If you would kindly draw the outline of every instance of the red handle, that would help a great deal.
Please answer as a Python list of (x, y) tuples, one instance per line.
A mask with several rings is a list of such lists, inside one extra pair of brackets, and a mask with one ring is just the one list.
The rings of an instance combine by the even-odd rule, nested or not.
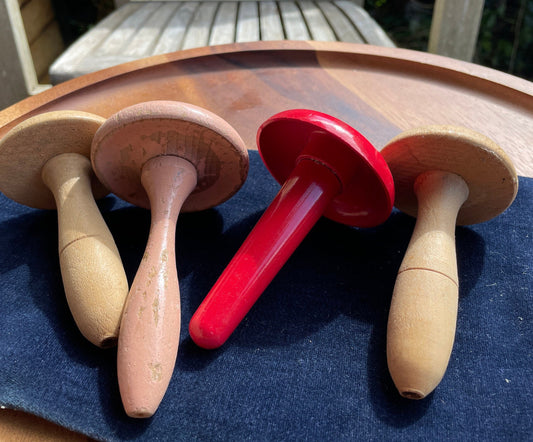
[(211, 349), (221, 346), (229, 337), (274, 277), (324, 212), (331, 200), (341, 189), (341, 185), (336, 175), (325, 165), (314, 159), (301, 158), (290, 176), (236, 254), (192, 317), (189, 326), (190, 335), (196, 344), (204, 348)]

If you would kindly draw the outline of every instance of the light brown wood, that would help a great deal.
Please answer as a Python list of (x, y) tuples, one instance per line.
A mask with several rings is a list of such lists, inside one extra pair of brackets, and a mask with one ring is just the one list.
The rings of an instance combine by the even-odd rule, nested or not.
[(92, 343), (101, 347), (108, 347), (116, 344), (122, 311), (128, 290), (128, 283), (117, 248), (94, 200), (93, 193), (100, 198), (108, 192), (94, 177), (89, 158), (92, 138), (105, 119), (95, 115), (79, 112), (60, 111), (41, 114), (27, 120), (17, 126), (0, 140), (0, 189), (7, 196), (23, 204), (39, 208), (58, 208), (59, 256), (66, 298), (73, 316), (82, 334)]
[(51, 64), (61, 53), (64, 49), (64, 45), (61, 34), (58, 22), (56, 21), (52, 21), (44, 28), (42, 32), (33, 42), (30, 46), (35, 71), (39, 80), (39, 81), (48, 74), (48, 69)]
[(399, 208), (417, 217), (416, 225), (398, 273), (391, 302), (387, 332), (387, 357), (390, 374), (401, 396), (413, 399), (423, 399), (437, 387), (445, 373), (453, 346), (456, 326), (459, 287), (455, 243), (455, 221), (465, 224), (486, 221), (504, 211), (514, 201), (518, 188), (518, 179), (512, 163), (504, 152), (488, 138), (460, 127), (432, 126), (409, 131), (393, 139), (382, 151), (394, 177), (397, 195), (395, 204)]
[(501, 147), (488, 137), (460, 126), (437, 126), (421, 127), (405, 131), (390, 141), (382, 151), (394, 176), (396, 193), (395, 206), (412, 216), (417, 216), (419, 205), (414, 186), (415, 181), (422, 173), (432, 170), (446, 171), (461, 176), (467, 183), (469, 190), (468, 199), (461, 205), (457, 218), (457, 224), (462, 225), (474, 224), (486, 221), (500, 214), (511, 204), (515, 197), (518, 187), (518, 179), (513, 162)]
[(50, 23), (55, 19), (55, 15), (51, 1), (52, 0), (30, 0), (21, 7), (21, 14), (29, 45), (31, 45)]
[(89, 437), (73, 432), (46, 420), (31, 414), (22, 411), (6, 409), (0, 409), (0, 439), (3, 442), (39, 441), (40, 442), (86, 442), (93, 441)]
[(117, 354), (117, 368), (120, 391), (125, 411), (130, 417), (147, 418), (154, 414), (164, 396), (173, 373), (178, 350), (181, 321), (180, 296), (175, 256), (175, 232), (177, 219), (181, 211), (203, 210), (219, 204), (234, 195), (245, 181), (248, 170), (248, 153), (240, 136), (227, 122), (209, 111), (190, 104), (170, 101), (151, 101), (128, 107), (111, 116), (95, 134), (92, 150), (92, 160), (96, 174), (117, 195), (134, 204), (151, 209), (152, 220), (146, 249), (126, 302), (122, 319)]

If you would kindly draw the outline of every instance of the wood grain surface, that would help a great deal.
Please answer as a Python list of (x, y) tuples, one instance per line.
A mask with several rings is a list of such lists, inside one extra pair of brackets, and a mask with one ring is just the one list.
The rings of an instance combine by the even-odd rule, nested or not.
[[(204, 107), (221, 116), (236, 128), (249, 149), (256, 149), (255, 138), (259, 125), (273, 114), (290, 108), (308, 108), (331, 114), (356, 128), (380, 149), (392, 138), (404, 130), (430, 124), (448, 124), (465, 126), (491, 138), (502, 147), (513, 161), (519, 175), (533, 177), (533, 150), (530, 146), (533, 135), (533, 83), (487, 68), (431, 54), (401, 49), (358, 44), (284, 41), (244, 43), (199, 48), (146, 58), (83, 76), (59, 85), (22, 101), (0, 112), (0, 138), (15, 125), (35, 114), (58, 109), (82, 110), (106, 117), (127, 106), (149, 100), (178, 100)], [(58, 440), (88, 440), (82, 436), (77, 436), (24, 413), (0, 410), (0, 435), (3, 440), (45, 440), (51, 433)]]
[(431, 124), (461, 125), (490, 137), (504, 149), (514, 162), (519, 175), (533, 176), (533, 151), (528, 147), (533, 135), (533, 83), (487, 68), (439, 56), (409, 50), (345, 43), (303, 42), (285, 41), (244, 43), (206, 47), (156, 56), (121, 65), (77, 78), (22, 101), (0, 112), (0, 136), (20, 121), (34, 114), (57, 109), (85, 110), (106, 117), (127, 106), (144, 101), (161, 99), (184, 101), (203, 107), (219, 115), (235, 127), (250, 149), (256, 149), (255, 138), (258, 127), (267, 118), (280, 111), (293, 108), (309, 108), (330, 114), (355, 127), (380, 149), (394, 136), (406, 129)]

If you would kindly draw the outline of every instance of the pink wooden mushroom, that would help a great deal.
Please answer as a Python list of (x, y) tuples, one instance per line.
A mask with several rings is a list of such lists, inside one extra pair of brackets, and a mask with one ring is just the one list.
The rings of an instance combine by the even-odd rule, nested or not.
[(513, 164), (501, 148), (485, 136), (464, 128), (448, 126), (430, 126), (404, 132), (389, 142), (382, 151), (394, 177), (396, 189), (396, 207), (413, 216), (417, 216), (417, 222), (398, 274), (391, 303), (387, 333), (387, 357), (390, 374), (401, 395), (413, 399), (422, 399), (434, 390), (444, 376), (453, 346), (456, 326), (459, 286), (455, 242), (455, 224), (464, 225), (487, 221), (504, 211), (514, 200), (518, 187), (518, 180)]
[(248, 168), (248, 154), (243, 142), (234, 129), (221, 118), (204, 109), (188, 104), (169, 101), (152, 101), (131, 106), (120, 111), (108, 119), (95, 135), (92, 152), (93, 166), (99, 178), (118, 196), (138, 206), (151, 209), (151, 228), (145, 252), (126, 301), (118, 344), (117, 367), (120, 392), (125, 410), (130, 417), (151, 417), (158, 407), (166, 391), (172, 375), (177, 355), (180, 331), (180, 299), (175, 257), (175, 231), (179, 212), (204, 210), (221, 203), (236, 193), (246, 179)]
[(335, 221), (353, 226), (366, 227), (374, 226), (386, 220), (391, 211), (394, 198), (393, 180), (387, 165), (377, 150), (358, 132), (340, 120), (325, 114), (310, 110), (289, 110), (275, 115), (263, 123), (258, 132), (257, 143), (263, 159), (272, 174), (283, 186), (191, 319), (189, 326), (190, 335), (198, 346), (210, 349), (221, 346), (229, 337), (271, 281), (317, 221), (323, 215)]
[(95, 202), (93, 195), (98, 199), (109, 193), (98, 181), (92, 171), (89, 157), (93, 135), (105, 120), (97, 115), (76, 111), (57, 111), (40, 114), (24, 121), (11, 130), (0, 142), (0, 189), (8, 197), (18, 202), (35, 208), (50, 209), (58, 208), (58, 222), (59, 256), (62, 276), (67, 302), (78, 327), (83, 335), (94, 344), (101, 347), (109, 347), (116, 344), (123, 307), (128, 291), (128, 283), (115, 242)]

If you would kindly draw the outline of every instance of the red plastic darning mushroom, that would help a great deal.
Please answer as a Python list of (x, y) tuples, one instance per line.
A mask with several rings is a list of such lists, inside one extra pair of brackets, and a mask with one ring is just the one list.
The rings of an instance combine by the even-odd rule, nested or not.
[(203, 348), (212, 349), (221, 346), (229, 337), (262, 293), (320, 217), (324, 215), (332, 220), (352, 226), (367, 227), (378, 225), (387, 219), (392, 209), (394, 198), (393, 179), (388, 167), (381, 155), (361, 134), (345, 123), (331, 116), (316, 111), (299, 109), (281, 112), (268, 119), (260, 128), (257, 135), (258, 148), (264, 162), (271, 173), (283, 186), (193, 316), (189, 325), (190, 334), (195, 343)]
[(245, 181), (248, 169), (248, 154), (243, 142), (234, 129), (223, 119), (204, 109), (184, 103), (169, 101), (152, 101), (131, 106), (118, 112), (107, 120), (95, 134), (91, 154), (95, 172), (106, 186), (120, 197), (134, 204), (151, 209), (151, 228), (145, 252), (126, 301), (119, 334), (117, 358), (117, 369), (120, 392), (126, 413), (132, 417), (143, 418), (153, 416), (166, 391), (175, 366), (180, 334), (180, 297), (175, 255), (175, 231), (179, 211), (203, 210), (221, 203), (231, 197)]

